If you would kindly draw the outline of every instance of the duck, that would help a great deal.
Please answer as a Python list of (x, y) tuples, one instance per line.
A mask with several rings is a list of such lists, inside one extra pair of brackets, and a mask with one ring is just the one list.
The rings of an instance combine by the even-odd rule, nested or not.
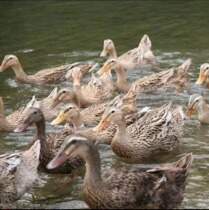
[(79, 158), (75, 158), (66, 163), (60, 167), (54, 170), (47, 170), (46, 166), (55, 156), (59, 148), (59, 146), (64, 140), (66, 136), (72, 134), (70, 133), (47, 133), (46, 135), (45, 129), (46, 129), (44, 116), (40, 109), (32, 107), (28, 110), (27, 116), (24, 119), (22, 123), (21, 123), (15, 128), (14, 132), (17, 133), (26, 131), (26, 129), (30, 126), (34, 124), (36, 125), (36, 134), (32, 141), (32, 143), (38, 139), (40, 140), (40, 146), (41, 144), (40, 153), (40, 163), (38, 167), (38, 170), (44, 172), (54, 174), (60, 174), (73, 173), (82, 166), (83, 166), (84, 162)]
[(27, 75), (27, 74), (23, 69), (16, 55), (6, 55), (4, 58), (0, 67), (0, 73), (6, 70), (7, 68), (12, 67), (16, 76), (17, 80), (23, 83), (29, 83), (48, 84), (54, 84), (66, 81), (66, 77), (65, 76), (67, 72), (71, 69), (76, 66), (80, 66), (82, 70), (83, 74), (87, 74), (88, 72), (92, 67), (92, 65), (88, 64), (74, 63), (69, 65), (65, 65), (57, 67), (46, 69), (41, 70), (35, 74), (33, 75)]
[(39, 164), (40, 146), (40, 140), (38, 140), (34, 142), (34, 143), (28, 150), (19, 152), (11, 153), (4, 154), (0, 155), (0, 203), (2, 204), (3, 208), (9, 205), (14, 202), (20, 198), (33, 186), (34, 182), (34, 181), (38, 179), (38, 175), (37, 170)]
[(138, 68), (143, 64), (151, 63), (154, 64), (156, 63), (156, 58), (153, 53), (151, 49), (152, 45), (151, 41), (148, 35), (146, 34), (144, 34), (138, 46), (138, 47), (135, 48), (125, 53), (118, 57), (117, 56), (117, 55), (114, 43), (111, 39), (108, 39), (104, 40), (103, 50), (100, 55), (100, 57), (106, 57), (109, 53), (110, 58), (114, 58), (117, 59), (126, 70), (134, 69)]
[(51, 106), (54, 101), (54, 97), (56, 97), (58, 90), (58, 89), (56, 86), (47, 97), (42, 99), (43, 100), (37, 100), (35, 95), (34, 94), (28, 106), (29, 107), (39, 108), (43, 113), (45, 118), (45, 120), (50, 122), (54, 119), (55, 119), (59, 112), (56, 107), (52, 108), (51, 107)]
[(94, 130), (98, 132), (104, 130), (110, 122), (114, 122), (117, 126), (117, 130), (111, 142), (111, 147), (114, 153), (119, 157), (140, 160), (144, 158), (150, 157), (163, 152), (171, 152), (181, 143), (181, 139), (183, 132), (184, 118), (185, 120), (184, 112), (180, 106), (172, 112), (171, 109), (172, 101), (158, 108), (151, 110), (147, 110), (146, 114), (138, 119), (135, 120), (132, 124), (128, 126), (124, 117), (123, 113), (119, 107), (112, 106), (106, 109), (102, 117), (101, 123), (97, 126)]
[[(100, 121), (103, 113), (107, 107), (115, 103), (118, 99), (118, 98), (122, 97), (123, 105), (124, 109), (127, 114), (131, 114), (136, 112), (137, 108), (137, 102), (139, 94), (138, 90), (137, 92), (136, 90), (136, 86), (134, 86), (123, 96), (119, 95), (115, 96), (112, 100), (99, 103), (92, 105), (84, 109), (80, 110), (80, 112), (83, 122), (86, 126), (93, 126), (97, 125)], [(75, 91), (71, 90), (67, 88), (61, 88), (57, 93), (56, 97), (54, 97), (51, 107), (53, 109), (61, 103), (66, 103), (64, 104), (73, 103), (79, 108), (80, 108), (80, 101)], [(73, 124), (69, 121), (68, 122), (69, 124)]]
[(189, 119), (194, 113), (196, 109), (198, 113), (198, 118), (200, 122), (200, 123), (205, 124), (209, 124), (209, 118), (208, 120), (209, 112), (209, 108), (207, 103), (202, 95), (196, 93), (196, 94), (191, 95), (189, 99), (188, 107), (186, 113), (186, 115)]
[[(76, 104), (72, 103), (67, 103), (60, 112), (56, 119), (55, 119), (49, 124), (53, 125), (57, 125), (65, 121), (69, 124), (73, 123), (73, 133), (78, 133), (83, 136), (86, 137), (95, 143), (105, 144), (109, 144), (111, 143), (111, 139), (113, 138), (116, 131), (116, 125), (114, 124), (110, 124), (106, 129), (99, 132), (96, 131), (97, 127), (102, 123), (100, 120), (99, 124), (93, 127), (87, 127), (80, 112), (79, 108)], [(128, 125), (132, 123), (133, 123), (136, 118), (135, 113), (137, 109), (137, 98), (131, 102), (130, 98), (124, 96), (123, 99), (120, 95), (116, 97), (115, 96), (114, 100), (109, 103), (108, 106), (120, 106)], [(67, 131), (68, 133), (68, 129), (69, 127), (71, 134), (72, 132), (72, 128), (67, 126), (65, 126), (63, 130), (63, 132)], [(143, 111), (141, 111), (137, 118), (141, 117)], [(131, 99), (133, 99), (132, 96)]]
[(81, 85), (81, 80), (83, 76), (81, 71), (79, 67), (72, 68), (71, 75), (73, 79), (73, 89), (76, 93), (80, 101), (80, 105), (83, 109), (93, 104), (101, 102), (103, 100), (110, 98), (114, 95), (114, 83), (112, 77), (111, 72), (102, 76), (101, 75), (98, 79), (92, 72), (92, 77), (88, 84), (84, 85)]
[(50, 169), (55, 168), (61, 164), (67, 159), (79, 155), (84, 159), (86, 163), (85, 167), (86, 167), (82, 192), (84, 201), (92, 209), (135, 209), (139, 208), (146, 209), (169, 209), (178, 207), (183, 199), (189, 173), (194, 157), (192, 153), (186, 154), (174, 163), (156, 166), (153, 168), (146, 168), (137, 166), (127, 166), (112, 168), (102, 174), (101, 171), (101, 161), (99, 152), (96, 145), (87, 139), (78, 135), (74, 135), (67, 137), (56, 156), (47, 166)]
[(13, 131), (18, 124), (22, 121), (27, 112), (27, 111), (31, 105), (32, 101), (32, 99), (24, 108), (24, 106), (17, 110), (6, 116), (5, 117), (4, 110), (4, 105), (2, 97), (0, 97), (0, 131), (5, 132), (13, 132)]
[(205, 63), (200, 66), (200, 70), (199, 77), (195, 84), (201, 85), (202, 84), (205, 82), (205, 87), (208, 88), (209, 88), (209, 82), (208, 78), (209, 74), (209, 63)]
[(188, 76), (187, 74), (191, 64), (191, 58), (187, 59), (184, 63), (177, 67), (174, 67), (168, 70), (162, 71), (158, 73), (155, 73), (151, 75), (145, 76), (137, 80), (131, 84), (129, 84), (126, 78), (124, 68), (118, 60), (114, 58), (111, 58), (106, 61), (103, 66), (97, 73), (100, 75), (112, 69), (114, 69), (117, 75), (117, 88), (119, 92), (127, 92), (130, 88), (132, 85), (136, 85), (138, 90), (141, 92), (150, 92), (160, 88), (169, 89), (175, 88), (175, 89), (177, 93), (184, 87), (187, 82), (187, 78)]

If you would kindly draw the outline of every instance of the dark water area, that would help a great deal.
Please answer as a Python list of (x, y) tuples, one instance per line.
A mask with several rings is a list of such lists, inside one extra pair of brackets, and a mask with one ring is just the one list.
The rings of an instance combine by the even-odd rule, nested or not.
[[(199, 73), (199, 68), (202, 63), (207, 63), (209, 59), (209, 29), (208, 25), (209, 15), (209, 1), (184, 1), (178, 0), (174, 1), (154, 0), (143, 1), (0, 1), (0, 61), (8, 54), (13, 54), (17, 56), (24, 70), (29, 74), (34, 74), (39, 70), (79, 61), (97, 63), (102, 66), (106, 59), (99, 57), (102, 50), (104, 39), (113, 39), (118, 55), (136, 47), (144, 34), (148, 34), (152, 42), (152, 49), (157, 58), (158, 65), (154, 67), (149, 65), (143, 66), (139, 69), (126, 72), (130, 82), (139, 77), (161, 71), (180, 65), (186, 58), (192, 58), (192, 64), (189, 73), (189, 83), (185, 90), (178, 94), (170, 92), (161, 93), (157, 92), (139, 95), (139, 108), (146, 106), (153, 108), (161, 106), (169, 101), (173, 101), (173, 106), (181, 105), (186, 109), (190, 94), (204, 92), (205, 99), (209, 99), (209, 94), (205, 87), (194, 85)], [(184, 127), (184, 133), (181, 146), (177, 150), (166, 156), (164, 155), (141, 162), (135, 162), (119, 158), (112, 152), (110, 147), (101, 145), (100, 150), (103, 171), (122, 165), (139, 164), (150, 166), (163, 163), (170, 163), (177, 160), (184, 154), (190, 152), (194, 152), (195, 158), (190, 172), (184, 200), (179, 208), (209, 208), (209, 180), (208, 176), (209, 170), (209, 135), (209, 125), (201, 125), (198, 121), (197, 116), (193, 116)], [(69, 184), (63, 184), (68, 179), (68, 175), (55, 175), (40, 173), (40, 179), (37, 184), (16, 203), (13, 207), (20, 208), (88, 208), (83, 201), (81, 192), (84, 172), (83, 170), (76, 179)], [(23, 84), (15, 80), (14, 71), (10, 68), (0, 74), (0, 95), (4, 100), (6, 114), (11, 113), (27, 103), (34, 94), (39, 99), (46, 97), (56, 85)], [(30, 128), (28, 132), (20, 134), (10, 133), (0, 133), (0, 154), (10, 151), (16, 151), (25, 149), (34, 135), (34, 130)], [(47, 131), (51, 131), (55, 128), (47, 125)], [(60, 83), (57, 87), (64, 87)], [(56, 129), (59, 130), (61, 126)]]

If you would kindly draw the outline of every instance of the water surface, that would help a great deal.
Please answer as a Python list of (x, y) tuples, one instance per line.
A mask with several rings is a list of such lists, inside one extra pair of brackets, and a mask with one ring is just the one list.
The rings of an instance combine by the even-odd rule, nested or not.
[[(209, 1), (162, 1), (157, 1), (1, 1), (0, 24), (1, 28), (0, 39), (0, 61), (6, 54), (15, 54), (19, 59), (23, 67), (28, 74), (32, 74), (42, 69), (79, 61), (97, 63), (102, 66), (106, 59), (99, 57), (103, 44), (103, 40), (109, 38), (113, 40), (119, 55), (137, 46), (144, 33), (149, 35), (153, 45), (153, 50), (157, 58), (159, 65), (154, 67), (146, 66), (136, 70), (127, 72), (127, 76), (131, 82), (140, 77), (180, 65), (184, 60), (190, 57), (193, 61), (189, 74), (189, 85), (178, 95), (171, 92), (163, 93), (158, 92), (149, 94), (141, 94), (139, 98), (139, 108), (146, 106), (154, 108), (173, 100), (173, 107), (180, 105), (186, 108), (189, 96), (194, 93), (204, 93), (205, 99), (209, 97), (208, 90), (194, 84), (199, 72), (199, 66), (203, 63), (208, 62), (209, 52), (209, 41), (208, 37), (209, 31), (208, 22), (209, 16), (208, 9)], [(99, 146), (102, 160), (102, 170), (107, 170), (111, 167), (132, 164), (141, 164), (148, 167), (163, 163), (170, 163), (180, 158), (184, 153), (193, 152), (196, 156), (190, 172), (184, 200), (179, 208), (209, 208), (208, 193), (209, 193), (208, 162), (209, 157), (208, 153), (209, 149), (208, 125), (200, 125), (196, 116), (186, 123), (181, 146), (169, 155), (143, 161), (133, 162), (118, 158), (111, 150), (109, 146)], [(82, 199), (81, 191), (84, 171), (81, 171), (78, 177), (69, 184), (64, 184), (69, 177), (65, 175), (53, 175), (40, 173), (40, 179), (36, 185), (18, 201), (16, 207), (21, 208), (88, 208)], [(40, 99), (45, 98), (54, 87), (53, 85), (22, 84), (16, 81), (12, 70), (9, 69), (0, 74), (0, 89), (5, 105), (5, 112), (8, 114), (26, 104), (34, 94)], [(9, 151), (26, 149), (34, 134), (34, 130), (30, 129), (26, 134), (0, 133), (0, 154)], [(58, 131), (62, 126), (56, 128), (48, 126), (47, 131)], [(64, 87), (60, 83), (59, 87)]]

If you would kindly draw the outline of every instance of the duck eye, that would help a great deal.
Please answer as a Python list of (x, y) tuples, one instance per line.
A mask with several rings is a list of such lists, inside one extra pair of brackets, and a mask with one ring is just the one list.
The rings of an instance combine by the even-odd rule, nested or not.
[(209, 68), (209, 66), (207, 66), (206, 69), (207, 71)]
[(63, 92), (64, 93), (66, 93), (65, 89)]
[(115, 110), (112, 110), (111, 113), (115, 113)]
[(35, 111), (34, 114), (37, 114), (37, 111)]
[(75, 144), (76, 142), (76, 140), (74, 138), (71, 142), (71, 144)]

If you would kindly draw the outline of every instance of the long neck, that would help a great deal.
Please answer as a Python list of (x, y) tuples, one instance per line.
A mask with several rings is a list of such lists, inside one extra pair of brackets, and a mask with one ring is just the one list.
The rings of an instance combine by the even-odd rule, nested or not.
[(208, 76), (205, 83), (205, 87), (208, 88), (209, 88), (209, 80)]
[(80, 129), (78, 128), (84, 127), (83, 121), (81, 115), (79, 111), (78, 110), (77, 116), (69, 120), (72, 120), (74, 128), (75, 129)]
[(25, 80), (28, 76), (24, 71), (20, 63), (18, 62), (13, 66), (12, 67), (13, 69), (17, 78), (17, 79), (21, 80)]
[(100, 156), (98, 151), (94, 145), (91, 145), (90, 150), (86, 155), (84, 159), (85, 159), (86, 163), (86, 171), (84, 179), (84, 186), (85, 184), (89, 185), (89, 184), (93, 186), (96, 185), (97, 185), (97, 183), (102, 181), (101, 174), (101, 163)]
[(2, 98), (0, 98), (0, 118), (5, 119), (4, 110), (4, 106)]
[(45, 120), (44, 117), (41, 121), (37, 122), (36, 123), (36, 129), (37, 127), (36, 132), (36, 139), (40, 139), (42, 141), (46, 141), (45, 128)]
[(117, 58), (117, 55), (115, 47), (113, 48), (109, 51), (110, 57), (115, 58)]
[(122, 66), (121, 64), (117, 69), (115, 69), (117, 76), (117, 86), (120, 88), (124, 87), (129, 86), (129, 85), (125, 76), (125, 71), (123, 67)]
[(77, 96), (78, 100), (80, 100), (81, 90), (81, 85), (75, 85), (74, 84), (73, 89)]
[(124, 142), (124, 141), (126, 134), (126, 123), (125, 118), (123, 115), (122, 119), (114, 123), (118, 124), (117, 125), (117, 130), (114, 137), (112, 141), (112, 143), (116, 142), (120, 142), (120, 143)]
[(205, 113), (209, 113), (209, 109), (207, 104), (205, 103), (207, 102), (202, 102), (201, 105), (200, 104), (197, 108), (199, 116), (200, 115), (204, 115)]
[(69, 102), (72, 103), (72, 102), (75, 103), (80, 109), (80, 102), (79, 98), (76, 93), (75, 91), (73, 94), (73, 99)]

